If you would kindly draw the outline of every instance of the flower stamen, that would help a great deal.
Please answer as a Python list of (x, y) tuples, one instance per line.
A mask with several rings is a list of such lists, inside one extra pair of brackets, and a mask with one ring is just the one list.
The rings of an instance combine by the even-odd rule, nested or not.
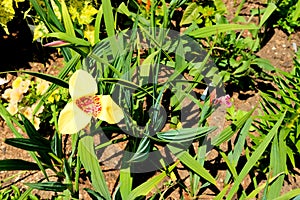
[(78, 107), (83, 111), (88, 114), (91, 115), (96, 118), (100, 115), (101, 109), (102, 108), (101, 106), (100, 97), (97, 95), (93, 95), (95, 96), (84, 96), (77, 99), (76, 100), (75, 102)]

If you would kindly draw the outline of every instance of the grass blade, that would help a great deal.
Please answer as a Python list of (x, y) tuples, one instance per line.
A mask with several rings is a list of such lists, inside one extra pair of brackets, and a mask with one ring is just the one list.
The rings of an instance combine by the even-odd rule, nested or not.
[(186, 151), (184, 151), (180, 148), (174, 146), (168, 145), (167, 145), (168, 147), (171, 151), (181, 162), (200, 176), (204, 178), (206, 180), (215, 185), (216, 185), (216, 181), (206, 169), (198, 162)]
[(260, 28), (253, 24), (248, 25), (234, 24), (218, 24), (220, 25), (215, 25), (207, 27), (197, 29), (187, 34), (190, 36), (196, 38), (203, 38), (207, 37), (221, 33), (229, 31), (244, 30), (253, 30), (258, 29)]
[[(137, 198), (138, 197), (144, 196), (148, 194), (153, 188), (157, 186), (157, 184), (161, 182), (161, 181), (169, 174), (165, 171), (160, 174), (153, 177), (148, 180), (131, 191), (128, 197), (128, 200), (133, 200)], [(177, 161), (176, 163), (171, 166), (168, 168), (168, 172), (170, 172), (175, 168), (178, 163)]]
[(234, 194), (236, 194), (237, 190), (238, 190), (241, 183), (245, 177), (256, 163), (259, 159), (272, 140), (283, 120), (286, 112), (285, 112), (270, 131), (264, 139), (262, 143), (261, 143), (253, 153), (247, 162), (244, 166), (242, 170), (237, 178), (234, 183), (226, 199), (233, 199)]

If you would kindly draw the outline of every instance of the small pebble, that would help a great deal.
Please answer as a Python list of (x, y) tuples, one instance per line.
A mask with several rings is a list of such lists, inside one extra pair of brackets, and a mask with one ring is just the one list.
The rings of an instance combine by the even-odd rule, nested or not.
[(292, 45), (295, 52), (295, 54), (298, 50), (297, 51), (297, 46), (295, 42), (293, 42)]
[(283, 44), (282, 47), (285, 48), (286, 48), (286, 44)]
[(276, 47), (272, 47), (272, 50), (276, 50)]

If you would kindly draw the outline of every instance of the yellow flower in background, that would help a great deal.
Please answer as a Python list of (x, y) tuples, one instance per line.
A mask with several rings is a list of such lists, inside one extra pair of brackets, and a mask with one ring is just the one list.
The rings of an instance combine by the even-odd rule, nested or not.
[[(24, 116), (30, 121), (32, 122), (36, 130), (40, 129), (39, 128), (40, 122), (41, 122), (39, 117), (33, 115), (33, 112), (37, 104), (38, 103), (34, 104), (33, 103), (32, 107), (27, 107), (25, 108), (21, 111)], [(43, 111), (44, 107), (42, 106), (36, 114), (37, 115), (41, 113)]]
[(60, 99), (60, 97), (59, 90), (57, 89), (53, 91), (49, 96), (47, 100), (49, 101), (47, 102), (54, 103), (55, 101), (59, 101)]
[(85, 29), (84, 32), (84, 37), (87, 38), (87, 39), (93, 46), (95, 43), (94, 37), (94, 33), (95, 29), (94, 26), (87, 25), (86, 31)]
[(8, 108), (6, 108), (8, 112), (12, 115), (15, 115), (18, 111), (18, 106), (16, 102), (10, 102), (7, 107)]
[(41, 79), (38, 79), (37, 82), (36, 91), (38, 95), (42, 95), (45, 94), (50, 85), (49, 82)]
[(12, 88), (10, 88), (6, 89), (2, 95), (2, 99), (3, 98), (13, 103), (16, 103), (21, 101), (23, 97), (23, 94), (27, 92), (29, 89), (30, 84), (30, 80), (24, 80), (20, 77), (17, 77), (12, 83)]
[(33, 116), (33, 109), (30, 107), (29, 107), (25, 108), (25, 109), (22, 113), (27, 119), (31, 120)]
[(27, 80), (23, 80), (21, 77), (17, 77), (17, 79), (13, 81), (12, 86), (13, 89), (18, 89), (21, 91), (19, 92), (26, 93), (28, 91), (30, 84), (30, 80), (26, 79)]
[(94, 18), (93, 16), (96, 14), (97, 14), (98, 10), (96, 9), (91, 5), (86, 2), (85, 3), (85, 4), (82, 10), (81, 11), (79, 16), (78, 19), (79, 24), (85, 24), (87, 25), (91, 23)]
[(7, 88), (9, 89), (6, 89), (2, 95), (2, 99), (3, 98), (13, 103), (16, 103), (21, 101), (23, 97), (23, 93), (17, 88), (18, 89)]
[(33, 124), (36, 130), (38, 130), (40, 127), (40, 123), (41, 121), (39, 120), (41, 119), (35, 116), (33, 119)]
[(69, 91), (72, 101), (68, 103), (61, 112), (59, 116), (58, 123), (58, 128), (60, 133), (65, 134), (72, 134), (76, 133), (87, 126), (90, 121), (93, 117), (108, 122), (109, 124), (113, 124), (117, 123), (123, 119), (124, 115), (122, 110), (113, 100), (109, 95), (96, 95), (97, 91), (97, 84), (93, 77), (87, 72), (83, 70), (77, 70), (71, 77), (69, 81)]
[(22, 81), (23, 81), (21, 77), (18, 77), (13, 81), (12, 86), (13, 88), (17, 88), (20, 87)]

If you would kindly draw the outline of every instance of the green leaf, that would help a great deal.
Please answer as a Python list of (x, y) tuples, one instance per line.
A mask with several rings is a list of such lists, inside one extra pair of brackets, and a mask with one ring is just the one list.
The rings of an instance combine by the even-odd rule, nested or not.
[[(130, 167), (128, 166), (127, 165), (125, 169), (123, 165), (122, 168), (120, 171), (120, 192), (123, 200), (124, 199), (128, 199), (128, 197), (130, 193), (132, 190), (132, 185), (133, 179), (130, 172)], [(123, 160), (124, 162), (124, 159)]]
[(277, 133), (278, 129), (282, 122), (286, 113), (285, 113), (281, 115), (281, 117), (273, 127), (264, 139), (252, 154), (244, 166), (236, 180), (235, 180), (233, 185), (231, 189), (228, 194), (227, 198), (225, 198), (229, 200), (233, 199), (234, 194), (236, 194), (237, 190), (238, 190), (241, 183), (245, 177), (253, 167), (260, 158), (264, 152), (267, 147), (268, 147), (274, 136)]
[(18, 71), (21, 73), (25, 73), (42, 79), (50, 82), (57, 85), (62, 87), (67, 88), (69, 87), (67, 82), (62, 79), (59, 78), (51, 75), (40, 73), (29, 71)]
[(24, 184), (34, 189), (49, 191), (59, 192), (63, 192), (64, 190), (68, 189), (69, 185), (68, 184), (64, 184), (59, 182), (53, 182), (49, 181), (51, 182), (37, 183), (26, 183)]
[(103, 200), (105, 200), (100, 194), (95, 191), (88, 188), (84, 188), (84, 190), (88, 192), (88, 193), (92, 199)]
[(186, 151), (185, 151), (180, 148), (176, 147), (172, 145), (167, 145), (171, 152), (185, 165), (190, 169), (196, 173), (201, 177), (202, 177), (211, 183), (215, 185), (216, 185), (216, 181), (208, 171), (198, 162)]
[(255, 64), (257, 65), (264, 70), (269, 71), (275, 71), (275, 67), (271, 64), (269, 60), (261, 58), (255, 58), (251, 63), (251, 64)]
[(277, 8), (275, 4), (273, 3), (269, 3), (268, 6), (265, 11), (261, 19), (259, 26), (261, 28), (263, 25), (275, 10)]
[(70, 16), (66, 5), (64, 0), (62, 0), (60, 1), (61, 5), (62, 13), (62, 17), (65, 29), (66, 29), (66, 33), (71, 36), (76, 37), (76, 35), (74, 29), (74, 28), (71, 17)]
[[(233, 175), (236, 175), (236, 176), (233, 177), (237, 177), (237, 175), (235, 168), (243, 151), (246, 140), (246, 136), (247, 136), (252, 123), (252, 119), (250, 117), (246, 122), (241, 130), (240, 134), (238, 134), (238, 138), (233, 150), (229, 153), (228, 158), (229, 163), (233, 165), (233, 170), (230, 170)], [(230, 177), (230, 173), (227, 171), (225, 182), (226, 183), (228, 183)]]
[[(154, 188), (157, 187), (157, 186), (161, 181), (165, 179), (165, 178), (168, 174), (165, 170), (164, 172), (149, 179), (145, 182), (140, 185), (130, 192), (129, 197), (128, 195), (128, 200), (134, 200), (138, 197), (145, 196)], [(171, 166), (167, 168), (169, 169), (166, 171), (171, 172), (175, 168), (178, 163), (178, 161)]]
[(143, 161), (147, 159), (150, 151), (151, 143), (151, 139), (150, 141), (149, 137), (143, 137), (140, 142), (136, 151), (132, 157), (126, 162), (139, 162)]
[(298, 189), (295, 189), (284, 194), (279, 197), (278, 197), (272, 200), (283, 200), (292, 199), (292, 198), (297, 196), (300, 195), (300, 188), (296, 188)]
[(102, 5), (101, 5), (98, 11), (97, 16), (95, 22), (94, 40), (95, 44), (99, 42), (100, 40), (99, 36), (100, 37), (101, 20), (103, 15), (103, 10)]
[[(19, 127), (22, 129), (20, 130), (24, 130), (24, 127), (13, 117), (8, 112), (4, 106), (0, 103), (0, 113), (1, 117), (5, 120), (6, 124), (17, 138), (21, 138), (23, 137), (18, 131), (14, 125), (13, 122)], [(48, 181), (48, 177), (42, 164), (34, 152), (29, 152), (30, 155), (38, 165), (41, 170)]]
[(102, 4), (104, 12), (103, 11), (104, 16), (104, 20), (106, 29), (107, 35), (109, 38), (111, 44), (111, 48), (114, 56), (118, 51), (118, 45), (116, 41), (115, 35), (114, 24), (113, 8), (111, 5), (111, 1), (107, 0), (102, 0)]
[(36, 151), (47, 152), (51, 152), (51, 150), (50, 145), (46, 145), (36, 140), (29, 139), (25, 138), (9, 138), (4, 140), (5, 143), (15, 147), (29, 151)]
[(69, 34), (61, 32), (53, 32), (55, 33), (50, 33), (45, 36), (48, 37), (53, 37), (63, 41), (68, 42), (74, 45), (75, 46), (80, 46), (89, 47), (91, 46), (90, 42), (87, 41), (83, 39), (78, 38)]
[(221, 33), (230, 31), (243, 30), (252, 30), (259, 29), (256, 25), (252, 24), (248, 25), (234, 24), (218, 24), (220, 25), (215, 25), (207, 27), (197, 29), (188, 33), (187, 35), (196, 38), (203, 38), (207, 37)]
[(46, 145), (46, 146), (50, 145), (50, 142), (41, 136), (39, 132), (37, 131), (36, 130), (33, 124), (22, 114), (21, 113), (21, 117), (24, 124), (25, 130), (30, 139), (34, 140), (40, 143), (40, 145)]
[(108, 189), (103, 173), (98, 162), (98, 161), (97, 157), (95, 153), (94, 146), (93, 137), (89, 136), (80, 139), (79, 142), (78, 149), (78, 153), (80, 160), (82, 163), (86, 171), (91, 173), (91, 181), (93, 186), (98, 193), (99, 193), (107, 200), (111, 199), (109, 190)]
[(35, 163), (34, 163), (19, 159), (8, 159), (6, 160), (0, 160), (0, 171), (4, 171), (19, 170), (38, 170), (40, 169), (38, 165)]
[(183, 15), (180, 22), (180, 26), (187, 24), (189, 24), (196, 20), (199, 16), (200, 15), (198, 9), (198, 7), (197, 3), (194, 2), (189, 5), (188, 6), (184, 11)]
[(195, 140), (205, 136), (216, 129), (218, 127), (199, 127), (195, 128), (187, 128), (175, 130), (171, 130), (157, 133), (157, 137), (165, 142), (172, 142), (179, 143), (191, 141)]
[(214, 138), (213, 137), (212, 144), (214, 146), (218, 146), (222, 143), (226, 141), (231, 138), (232, 135), (236, 132), (245, 124), (248, 119), (252, 114), (254, 112), (255, 108), (252, 109), (252, 110), (247, 113), (242, 117), (235, 123), (227, 127), (220, 133), (218, 137)]
[[(289, 129), (281, 129), (279, 133), (275, 135), (271, 148), (270, 159), (270, 174), (272, 174), (272, 176), (277, 176), (277, 174), (281, 174), (285, 171), (286, 167), (287, 147), (284, 135), (288, 135)], [(283, 185), (284, 181), (284, 176), (279, 176), (270, 186), (268, 192), (268, 199), (275, 199), (275, 198), (280, 196), (280, 191)]]

